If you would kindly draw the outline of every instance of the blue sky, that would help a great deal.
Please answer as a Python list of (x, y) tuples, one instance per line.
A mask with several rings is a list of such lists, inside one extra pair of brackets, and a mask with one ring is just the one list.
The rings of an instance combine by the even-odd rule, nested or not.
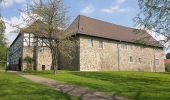
[[(69, 8), (68, 11), (69, 11), (68, 14), (70, 17), (72, 22), (74, 20), (77, 15), (82, 14), (80, 15), (85, 15), (90, 17), (117, 24), (130, 27), (134, 27), (134, 24), (133, 19), (137, 14), (139, 12), (137, 0), (64, 0), (64, 2), (65, 6)], [(16, 25), (22, 23), (22, 18), (20, 13), (18, 10), (18, 9), (22, 9), (26, 3), (27, 2), (31, 3), (33, 1), (31, 0), (6, 0), (4, 1), (6, 2), (1, 5), (2, 6), (1, 13), (7, 23), (6, 25), (7, 27), (6, 31), (6, 35), (10, 43), (14, 40), (17, 34), (12, 31), (16, 29), (14, 28), (9, 25), (7, 24), (12, 24)]]

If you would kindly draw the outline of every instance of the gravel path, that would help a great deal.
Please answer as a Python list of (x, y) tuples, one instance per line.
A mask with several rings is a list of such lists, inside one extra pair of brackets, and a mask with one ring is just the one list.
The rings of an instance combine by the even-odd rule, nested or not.
[(37, 83), (45, 85), (52, 88), (53, 89), (57, 90), (58, 91), (62, 91), (60, 92), (66, 93), (71, 95), (80, 97), (81, 100), (128, 100), (124, 98), (123, 97), (113, 96), (112, 96), (102, 92), (98, 92), (93, 90), (81, 87), (74, 85), (69, 85), (65, 83), (64, 83), (54, 80), (47, 78), (37, 76), (25, 73), (19, 72), (15, 72), (19, 75), (25, 78), (33, 81)]

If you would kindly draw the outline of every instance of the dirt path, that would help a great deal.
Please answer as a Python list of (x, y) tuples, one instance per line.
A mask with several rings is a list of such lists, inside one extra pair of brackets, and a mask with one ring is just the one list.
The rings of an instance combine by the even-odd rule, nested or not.
[(64, 93), (70, 94), (71, 95), (80, 97), (80, 99), (87, 100), (125, 100), (125, 98), (114, 96), (114, 97), (105, 93), (101, 92), (99, 92), (89, 89), (73, 85), (69, 85), (65, 83), (64, 83), (54, 80), (47, 78), (37, 76), (25, 73), (19, 72), (15, 72), (19, 75), (25, 78), (33, 81), (37, 83), (45, 85), (54, 89), (58, 91), (60, 91)]

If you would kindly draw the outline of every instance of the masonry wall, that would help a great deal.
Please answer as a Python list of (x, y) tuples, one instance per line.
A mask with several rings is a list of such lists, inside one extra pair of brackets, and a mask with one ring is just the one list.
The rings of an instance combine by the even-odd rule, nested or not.
[[(149, 71), (153, 72), (154, 71), (161, 72), (165, 71), (164, 67), (163, 56), (163, 51), (162, 49), (144, 46), (138, 45), (122, 42), (116, 42), (116, 41), (99, 38), (92, 37), (86, 36), (80, 36), (80, 71), (91, 71), (106, 70), (110, 70), (119, 71), (117, 70), (124, 71)], [(103, 48), (99, 48), (99, 41), (102, 39), (103, 43)], [(93, 40), (93, 45), (91, 48), (90, 44), (90, 41), (91, 37)], [(131, 63), (130, 59), (130, 57), (132, 58), (131, 60), (133, 60)]]
[[(37, 70), (42, 70), (42, 66), (46, 65), (45, 66), (45, 70), (50, 70), (51, 68), (51, 63), (52, 61), (50, 49), (46, 47), (38, 47), (37, 63)], [(23, 59), (27, 56), (31, 57), (32, 59), (33, 57), (33, 47), (24, 47), (23, 50)], [(27, 66), (26, 62), (23, 61), (23, 66), (22, 70), (23, 70), (27, 68)]]
[(39, 47), (38, 54), (38, 58), (37, 56), (38, 61), (36, 62), (38, 62), (37, 66), (37, 70), (42, 70), (42, 66), (45, 66), (45, 70), (50, 70), (51, 68), (52, 59), (50, 49), (47, 47)]
[(24, 71), (27, 67), (27, 65), (25, 61), (24, 62), (25, 57), (28, 57), (26, 56), (33, 58), (33, 47), (25, 47), (24, 46), (23, 51), (22, 62), (23, 60), (22, 65), (22, 71)]

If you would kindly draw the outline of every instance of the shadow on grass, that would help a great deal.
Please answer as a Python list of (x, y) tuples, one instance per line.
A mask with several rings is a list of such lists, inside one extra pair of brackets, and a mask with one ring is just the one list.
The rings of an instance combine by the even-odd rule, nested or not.
[[(170, 99), (170, 80), (166, 79), (161, 79), (161, 77), (155, 77), (154, 74), (148, 75), (139, 75), (134, 73), (128, 72), (132, 74), (130, 74), (115, 72), (110, 73), (108, 72), (69, 72), (70, 74), (82, 77), (82, 79), (85, 78), (90, 78), (96, 80), (100, 80), (107, 83), (112, 83), (109, 87), (108, 85), (103, 83), (103, 86), (98, 86), (100, 87), (94, 86), (91, 85), (94, 83), (90, 84), (91, 83), (86, 84), (89, 87), (96, 89), (102, 90), (106, 90), (106, 92), (110, 92), (113, 93), (114, 97), (116, 95), (123, 95), (127, 96), (127, 95), (133, 99), (138, 100), (147, 99), (156, 100), (160, 99), (159, 100), (165, 99), (164, 100)], [(75, 83), (78, 84), (85, 84), (80, 81), (79, 83)], [(145, 74), (144, 72), (143, 74)], [(98, 85), (97, 83), (96, 85)]]
[(86, 72), (66, 71), (61, 71), (60, 74), (56, 75), (52, 75), (51, 72), (47, 71), (43, 72), (33, 73), (42, 76), (43, 76), (57, 80), (63, 81), (68, 83), (90, 88), (93, 89), (100, 91), (107, 92), (111, 93), (113, 96), (123, 96), (136, 100), (170, 100), (170, 78), (169, 73), (158, 73), (138, 72)]
[[(14, 74), (9, 75), (11, 74), (6, 74), (6, 73), (1, 76), (0, 75), (0, 100), (59, 100), (57, 99), (64, 100), (77, 100), (77, 97), (74, 97), (61, 92), (56, 91), (47, 87), (43, 85), (37, 84), (25, 79)], [(1, 75), (1, 71), (0, 74)], [(2, 77), (3, 76), (5, 77)]]

